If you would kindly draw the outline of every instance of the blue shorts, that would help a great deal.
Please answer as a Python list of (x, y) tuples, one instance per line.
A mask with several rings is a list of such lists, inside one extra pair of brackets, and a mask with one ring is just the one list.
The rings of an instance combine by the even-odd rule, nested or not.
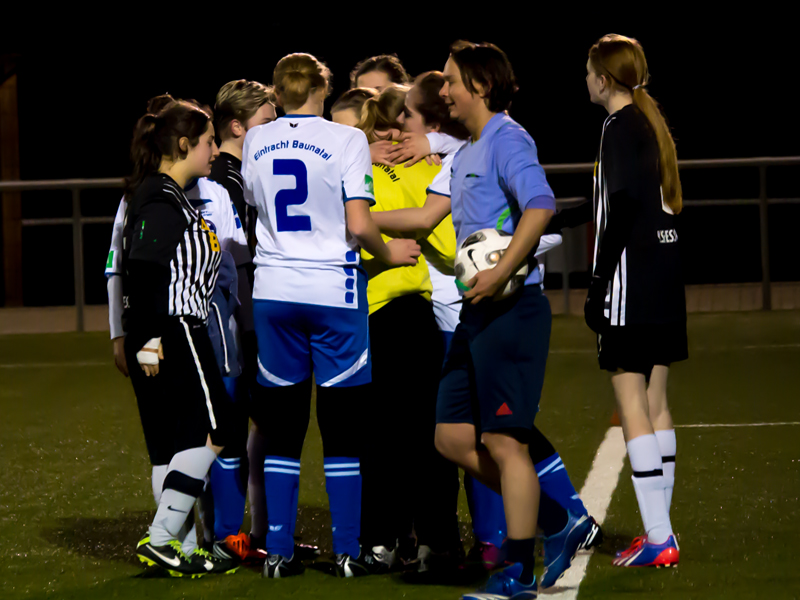
[(326, 387), (351, 387), (371, 383), (371, 361), (369, 347), (368, 313), (352, 309), (279, 301), (254, 299), (254, 320), (258, 343), (258, 383), (267, 387), (290, 386), (310, 379), (313, 370), (317, 384)]
[(537, 285), (527, 285), (521, 292), (508, 299), (494, 302), (485, 300), (477, 305), (465, 304), (445, 361), (437, 402), (437, 423), (472, 423), (478, 432), (505, 430), (531, 430), (537, 413), (543, 384), (551, 329), (551, 314), (549, 302)]

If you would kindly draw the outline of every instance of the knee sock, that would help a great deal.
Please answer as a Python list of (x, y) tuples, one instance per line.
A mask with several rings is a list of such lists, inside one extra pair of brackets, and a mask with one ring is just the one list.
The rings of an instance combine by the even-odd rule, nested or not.
[(244, 517), (245, 501), (245, 485), (242, 474), (247, 472), (246, 465), (242, 465), (243, 458), (226, 458), (218, 457), (212, 465), (210, 475), (210, 484), (212, 495), (214, 499), (214, 535), (216, 540), (223, 540), (230, 535), (238, 535)]
[(289, 558), (293, 556), (294, 550), (294, 535), (297, 517), (300, 470), (300, 458), (273, 456), (266, 456), (264, 463), (264, 476), (266, 495), (266, 502), (268, 509), (268, 529), (266, 541), (267, 550), (271, 554), (276, 554)]
[(203, 480), (216, 456), (215, 452), (207, 447), (197, 447), (177, 453), (171, 460), (155, 517), (150, 529), (151, 543), (155, 546), (162, 546), (173, 540), (177, 539), (194, 505), (204, 486)]
[(469, 475), (465, 473), (464, 482), (475, 537), (478, 542), (492, 544), (500, 548), (507, 534), (507, 529), (503, 504), (502, 496), (487, 487)]
[(530, 585), (534, 582), (535, 548), (535, 538), (519, 539), (509, 539), (507, 541), (507, 562), (512, 563), (522, 563), (522, 572), (518, 579), (519, 582), (524, 585)]
[[(335, 554), (348, 554), (356, 559), (360, 554), (362, 491), (362, 479), (361, 475), (358, 424), (353, 418), (353, 414), (363, 413), (368, 405), (371, 387), (366, 385), (347, 387), (327, 387), (317, 386), (317, 418), (322, 436), (326, 484), (332, 521), (333, 550)], [(350, 410), (343, 410), (346, 405)]]
[(197, 500), (197, 505), (200, 518), (203, 528), (203, 540), (206, 545), (214, 543), (215, 539), (214, 535), (215, 527), (215, 510), (214, 499), (210, 484), (210, 476), (204, 477), (204, 488)]
[(356, 559), (360, 553), (359, 539), (360, 531), (362, 480), (360, 470), (360, 463), (358, 458), (335, 457), (324, 457), (324, 464), (326, 479), (326, 488), (328, 496), (332, 522), (333, 548), (335, 554), (348, 554)]
[(549, 537), (563, 531), (567, 526), (569, 522), (569, 515), (567, 510), (559, 503), (550, 497), (547, 493), (540, 492), (539, 505), (538, 524), (545, 536)]
[(265, 539), (268, 525), (267, 520), (267, 511), (265, 485), (265, 474), (266, 440), (257, 427), (253, 427), (250, 432), (248, 442), (248, 458), (249, 466), (248, 493), (250, 504), (251, 523), (250, 534), (252, 538)]
[(551, 456), (535, 464), (535, 469), (539, 478), (541, 490), (566, 509), (577, 515), (587, 515), (588, 512), (573, 485), (570, 479), (562, 460), (556, 452)]
[[(185, 523), (177, 537), (181, 542), (182, 546), (182, 550), (187, 556), (193, 553), (197, 546), (197, 535), (195, 526), (194, 511), (190, 511)], [(157, 506), (159, 504), (163, 489), (163, 485), (168, 471), (169, 465), (155, 465), (152, 469), (152, 486), (154, 498)]]
[(648, 434), (633, 439), (627, 442), (628, 454), (633, 472), (632, 479), (645, 529), (650, 542), (656, 544), (664, 543), (672, 534), (672, 530), (666, 503), (665, 487), (660, 450), (655, 434)]
[(675, 478), (676, 451), (677, 447), (675, 429), (654, 431), (659, 447), (661, 453), (665, 486), (665, 494), (667, 509), (668, 513), (670, 510)]
[(551, 443), (538, 428), (534, 426), (531, 431), (531, 436), (529, 444), (529, 451), (537, 473), (542, 491), (558, 502), (566, 509), (577, 515), (584, 515), (588, 513), (570, 479), (562, 460)]

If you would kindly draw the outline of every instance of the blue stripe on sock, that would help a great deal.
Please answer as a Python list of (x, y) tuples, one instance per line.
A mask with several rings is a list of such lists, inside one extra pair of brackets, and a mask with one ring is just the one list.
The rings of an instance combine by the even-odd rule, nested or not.
[(266, 456), (264, 463), (264, 471), (268, 521), (268, 530), (266, 538), (266, 544), (268, 552), (291, 558), (294, 551), (294, 536), (297, 514), (300, 465), (300, 460), (285, 457), (273, 456)]
[(361, 503), (361, 495), (362, 479), (360, 473), (360, 462), (357, 458), (341, 457), (325, 457), (324, 462), (326, 477), (326, 489), (328, 494), (331, 515), (334, 553), (338, 554), (345, 553), (356, 558), (360, 553), (359, 537), (360, 533)]
[(579, 516), (589, 514), (576, 491), (560, 456), (557, 453), (535, 465), (540, 484), (541, 490), (549, 496), (564, 508)]
[[(210, 472), (210, 483), (214, 509), (214, 535), (217, 540), (224, 540), (227, 536), (238, 534), (244, 517), (246, 493), (244, 481), (247, 479), (242, 477), (240, 459), (217, 459), (212, 465)], [(236, 464), (223, 461), (236, 460)]]

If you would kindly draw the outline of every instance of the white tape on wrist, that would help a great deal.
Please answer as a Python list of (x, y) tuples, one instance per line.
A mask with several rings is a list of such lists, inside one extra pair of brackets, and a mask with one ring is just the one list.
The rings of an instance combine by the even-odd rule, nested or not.
[(143, 349), (136, 353), (136, 357), (140, 365), (155, 365), (159, 364), (158, 349), (161, 343), (160, 338), (153, 338), (144, 345)]

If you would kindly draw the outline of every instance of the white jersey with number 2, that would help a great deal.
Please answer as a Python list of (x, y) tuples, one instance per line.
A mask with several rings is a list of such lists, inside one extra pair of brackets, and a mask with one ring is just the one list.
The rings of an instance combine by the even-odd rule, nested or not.
[(317, 116), (287, 115), (273, 122), (250, 129), (245, 140), (242, 165), (245, 200), (258, 209), (255, 286), (252, 298), (367, 310), (363, 288), (365, 284), (359, 248), (347, 231), (345, 212), (345, 202), (358, 199), (374, 204), (371, 160), (367, 139), (362, 131), (327, 121)]

